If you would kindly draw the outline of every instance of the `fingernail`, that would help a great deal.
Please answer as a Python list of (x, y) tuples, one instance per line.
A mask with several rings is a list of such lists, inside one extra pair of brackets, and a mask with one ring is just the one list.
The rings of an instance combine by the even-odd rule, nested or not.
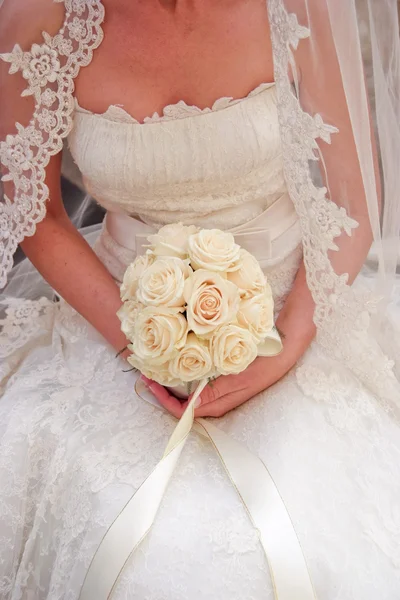
[(143, 375), (141, 375), (140, 378), (142, 382), (143, 382), (146, 387), (150, 389), (151, 388), (152, 380), (149, 379)]
[(143, 383), (146, 387), (153, 395), (157, 396), (157, 393), (159, 389), (159, 385), (155, 381), (150, 379), (143, 375), (141, 377)]
[(196, 400), (194, 404), (194, 408), (196, 408), (200, 407), (202, 402), (201, 395), (196, 399)]

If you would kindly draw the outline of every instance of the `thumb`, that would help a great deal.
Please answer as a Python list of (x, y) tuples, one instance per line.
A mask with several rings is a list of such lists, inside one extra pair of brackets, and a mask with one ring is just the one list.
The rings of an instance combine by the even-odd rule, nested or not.
[[(195, 403), (195, 407), (196, 409), (203, 405), (208, 404), (214, 401), (220, 397), (220, 393), (218, 391), (215, 387), (215, 380), (207, 384), (200, 394)], [(186, 409), (192, 399), (195, 392), (189, 396), (188, 400), (183, 403), (182, 406), (183, 409)]]

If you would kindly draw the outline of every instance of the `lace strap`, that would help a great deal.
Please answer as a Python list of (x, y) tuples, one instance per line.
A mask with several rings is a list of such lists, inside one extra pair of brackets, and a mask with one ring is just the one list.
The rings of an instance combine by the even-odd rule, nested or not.
[(89, 64), (92, 58), (93, 50), (99, 46), (103, 38), (101, 24), (104, 18), (104, 8), (100, 0), (53, 0), (65, 4), (65, 14), (63, 26), (53, 37), (43, 31), (43, 44), (34, 43), (26, 53), (17, 43), (10, 53), (0, 55), (3, 61), (10, 63), (9, 74), (20, 72), (28, 84), (21, 96), (33, 96), (35, 105), (31, 120), (26, 127), (16, 122), (17, 133), (8, 135), (0, 144), (0, 160), (3, 182), (9, 182), (14, 191), (12, 199), (5, 194), (0, 207), (0, 288), (6, 284), (7, 275), (12, 266), (14, 251), (25, 236), (33, 236), (36, 226), (45, 216), (49, 190), (45, 182), (45, 170), (51, 158), (62, 149), (62, 141), (69, 133), (72, 127), (74, 79), (78, 74), (80, 68)]

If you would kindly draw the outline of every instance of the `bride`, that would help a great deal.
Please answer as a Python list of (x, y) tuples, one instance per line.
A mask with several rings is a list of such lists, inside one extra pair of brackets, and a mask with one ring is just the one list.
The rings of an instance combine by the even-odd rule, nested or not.
[[(365, 26), (373, 44), (375, 86), (370, 111), (364, 84), (355, 3), (326, 0), (149, 0), (145, 2), (126, 0), (4, 0), (0, 12), (0, 149), (4, 194), (0, 212), (1, 281), (4, 285), (18, 243), (55, 294), (42, 295), (32, 283), (35, 273), (24, 264), (13, 269), (2, 299), (0, 437), (0, 596), (2, 600), (78, 600), (93, 558), (111, 524), (160, 459), (185, 405), (157, 383), (141, 379), (156, 400), (147, 402), (135, 392), (136, 373), (126, 371), (127, 346), (116, 315), (120, 305), (118, 284), (136, 253), (138, 236), (173, 222), (228, 229), (259, 258), (271, 285), (284, 348), (279, 357), (259, 358), (241, 375), (221, 377), (203, 391), (197, 417), (217, 417), (216, 426), (264, 461), (276, 485), (300, 543), (317, 598), (321, 600), (398, 600), (400, 587), (400, 376), (399, 310), (389, 296), (394, 286), (399, 218), (398, 197), (400, 145), (395, 52), (399, 50), (396, 1), (390, 0), (383, 6), (368, 0), (370, 20)], [(111, 593), (116, 600), (272, 599), (276, 591), (259, 536), (210, 442), (193, 431), (188, 440), (149, 534), (130, 556)], [(60, 151), (65, 137), (91, 196), (108, 211), (101, 229), (83, 237), (67, 218), (60, 192)], [(379, 272), (363, 264), (373, 241)], [(287, 551), (282, 537), (281, 557), (284, 570)], [(376, 116), (377, 136), (371, 135), (372, 115)], [(288, 568), (285, 572), (288, 582), (296, 575)], [(300, 589), (289, 600), (304, 599)]]

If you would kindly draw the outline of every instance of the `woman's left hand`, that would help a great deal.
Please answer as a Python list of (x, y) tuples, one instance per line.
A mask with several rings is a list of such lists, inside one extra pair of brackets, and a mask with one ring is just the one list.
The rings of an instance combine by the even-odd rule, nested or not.
[[(284, 376), (296, 362), (293, 358), (289, 360), (284, 351), (280, 355), (273, 357), (258, 357), (245, 371), (236, 375), (220, 376), (206, 386), (200, 396), (200, 403), (195, 410), (195, 417), (220, 417), (248, 400), (260, 392), (268, 388)], [(171, 395), (166, 388), (142, 376), (142, 380), (164, 408), (177, 418), (181, 417), (187, 406), (189, 401), (183, 402)]]

